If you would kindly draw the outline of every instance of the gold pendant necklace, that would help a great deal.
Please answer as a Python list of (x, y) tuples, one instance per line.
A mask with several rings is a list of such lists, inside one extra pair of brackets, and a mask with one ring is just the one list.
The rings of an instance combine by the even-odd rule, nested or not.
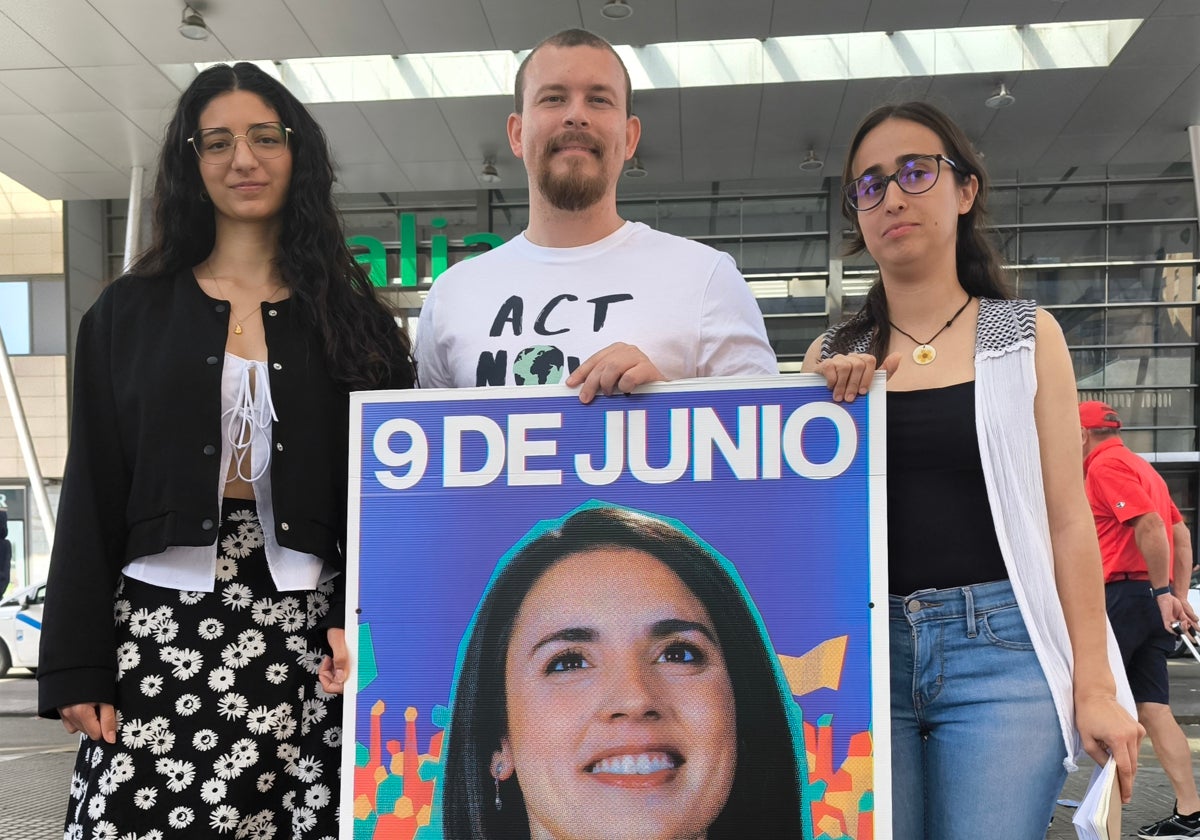
[(969, 294), (967, 299), (964, 303), (944, 325), (927, 341), (921, 341), (899, 327), (889, 319), (889, 325), (900, 333), (916, 343), (917, 347), (912, 352), (913, 361), (918, 365), (925, 366), (933, 362), (937, 356), (937, 350), (931, 345), (957, 318), (966, 308), (974, 297)]
[[(234, 322), (233, 334), (238, 335), (243, 335), (243, 323), (250, 313), (242, 317), (238, 317), (232, 306), (232, 301), (230, 301), (230, 309), (231, 317)], [(212, 271), (207, 258), (204, 263), (204, 265), (210, 279), (217, 288), (219, 294), (224, 297), (228, 298), (219, 280)], [(261, 304), (273, 302), (273, 297), (283, 288), (280, 285), (269, 297), (262, 301), (256, 306), (254, 311), (258, 311), (261, 316)]]
[[(243, 322), (244, 318), (239, 318), (233, 311), (231, 305), (231, 315), (235, 323), (234, 329), (233, 331), (235, 335), (243, 335)], [(254, 311), (262, 312), (257, 306)]]

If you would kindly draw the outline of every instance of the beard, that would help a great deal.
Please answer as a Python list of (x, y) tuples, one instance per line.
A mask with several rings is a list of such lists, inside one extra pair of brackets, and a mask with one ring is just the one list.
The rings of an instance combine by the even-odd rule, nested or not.
[(600, 201), (607, 191), (608, 186), (602, 169), (594, 174), (589, 174), (584, 167), (585, 161), (571, 161), (566, 173), (557, 173), (551, 170), (550, 162), (557, 146), (579, 143), (592, 145), (599, 161), (603, 162), (604, 150), (595, 146), (592, 140), (586, 135), (567, 133), (547, 143), (540, 161), (536, 178), (539, 191), (554, 208), (570, 212), (587, 209)]

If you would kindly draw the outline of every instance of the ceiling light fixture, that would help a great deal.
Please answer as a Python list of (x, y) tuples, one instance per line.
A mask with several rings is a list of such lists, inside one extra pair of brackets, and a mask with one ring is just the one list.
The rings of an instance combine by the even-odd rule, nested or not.
[(635, 155), (631, 160), (629, 165), (623, 173), (625, 177), (632, 178), (644, 178), (648, 173), (642, 164), (639, 157)]
[(816, 172), (823, 168), (824, 163), (816, 154), (814, 149), (810, 148), (799, 165), (800, 170), (807, 172)]
[(501, 181), (501, 177), (492, 158), (486, 158), (479, 175), (479, 180), (488, 184), (493, 184)]
[(184, 5), (181, 20), (178, 30), (182, 36), (190, 40), (199, 41), (207, 40), (209, 34), (209, 30), (201, 14), (189, 5)]
[(995, 109), (999, 109), (1008, 107), (1015, 103), (1015, 98), (1002, 81), (995, 90), (993, 94), (986, 98), (984, 103), (988, 108)]
[(633, 13), (633, 8), (624, 0), (608, 0), (601, 10), (601, 15), (610, 20), (621, 20), (629, 18)]

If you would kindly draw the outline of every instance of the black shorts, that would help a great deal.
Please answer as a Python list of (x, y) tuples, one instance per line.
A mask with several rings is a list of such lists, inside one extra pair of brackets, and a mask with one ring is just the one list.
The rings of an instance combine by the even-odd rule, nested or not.
[(1120, 651), (1135, 702), (1168, 703), (1169, 691), (1167, 655), (1175, 649), (1175, 637), (1163, 627), (1162, 615), (1148, 581), (1114, 581), (1105, 585), (1107, 611)]

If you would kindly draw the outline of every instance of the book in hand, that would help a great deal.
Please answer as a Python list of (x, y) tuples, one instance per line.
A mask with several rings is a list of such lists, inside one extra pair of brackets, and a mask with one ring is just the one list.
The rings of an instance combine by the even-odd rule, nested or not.
[(1105, 764), (1094, 769), (1084, 796), (1073, 817), (1073, 823), (1079, 840), (1120, 840), (1121, 801), (1116, 781), (1116, 760), (1110, 756)]

